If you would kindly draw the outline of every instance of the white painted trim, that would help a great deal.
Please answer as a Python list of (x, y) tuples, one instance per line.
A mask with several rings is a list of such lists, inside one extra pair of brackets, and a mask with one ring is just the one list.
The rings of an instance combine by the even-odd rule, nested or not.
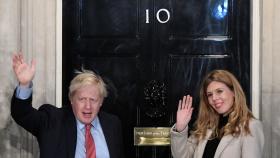
[(254, 115), (257, 119), (261, 117), (260, 112), (261, 107), (260, 105), (261, 101), (260, 88), (260, 67), (261, 63), (260, 62), (260, 45), (261, 47), (260, 40), (260, 0), (251, 0), (251, 65), (251, 93), (251, 97), (252, 111)]
[(56, 87), (56, 106), (58, 107), (62, 107), (62, 0), (56, 0)]

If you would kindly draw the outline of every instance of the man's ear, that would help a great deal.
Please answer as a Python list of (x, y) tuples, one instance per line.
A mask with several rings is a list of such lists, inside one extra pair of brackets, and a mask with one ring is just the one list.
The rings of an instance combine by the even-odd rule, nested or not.
[(103, 104), (103, 101), (105, 100), (102, 100), (100, 104), (100, 108)]
[(72, 106), (73, 103), (71, 98), (69, 98), (70, 103)]
[(104, 98), (102, 98), (100, 105), (100, 107), (102, 107), (104, 100)]

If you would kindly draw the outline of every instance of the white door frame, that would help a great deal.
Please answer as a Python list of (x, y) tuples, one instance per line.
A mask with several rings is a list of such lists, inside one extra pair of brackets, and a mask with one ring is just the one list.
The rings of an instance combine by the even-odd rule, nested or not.
[(252, 111), (254, 115), (257, 119), (261, 117), (260, 111), (261, 107), (261, 96), (260, 92), (261, 88), (260, 79), (261, 71), (260, 52), (261, 48), (260, 37), (260, 0), (251, 0), (251, 27), (250, 25), (251, 31), (251, 97)]
[(62, 105), (62, 0), (57, 0), (56, 7), (56, 83), (55, 81), (56, 85), (56, 106), (61, 107)]

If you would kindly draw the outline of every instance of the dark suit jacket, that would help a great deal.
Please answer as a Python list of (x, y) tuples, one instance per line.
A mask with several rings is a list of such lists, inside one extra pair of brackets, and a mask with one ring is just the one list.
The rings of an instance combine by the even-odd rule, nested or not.
[[(25, 100), (17, 99), (14, 93), (11, 103), (11, 114), (14, 120), (21, 126), (25, 129), (33, 134), (37, 138), (40, 150), (40, 158), (75, 158), (75, 153), (77, 134), (76, 120), (72, 111), (71, 106), (60, 108), (47, 104), (42, 105), (38, 110), (32, 107), (32, 96)], [(110, 158), (123, 158), (123, 150), (121, 124), (119, 120), (116, 116), (103, 112), (99, 112), (98, 116), (101, 124), (102, 128), (107, 144), (110, 156)]]

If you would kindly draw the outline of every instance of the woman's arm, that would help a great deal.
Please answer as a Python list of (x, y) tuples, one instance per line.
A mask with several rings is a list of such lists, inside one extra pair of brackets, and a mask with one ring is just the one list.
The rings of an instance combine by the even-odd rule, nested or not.
[(179, 100), (178, 106), (176, 119), (176, 123), (171, 129), (171, 148), (172, 154), (174, 158), (191, 158), (194, 152), (196, 144), (195, 144), (191, 138), (188, 138), (188, 124), (191, 119), (192, 114), (193, 110), (192, 103), (192, 97), (189, 95), (182, 97), (182, 100)]
[(171, 129), (171, 148), (172, 156), (175, 158), (193, 158), (194, 153), (197, 145), (197, 140), (193, 137), (192, 136), (188, 137), (188, 126), (182, 131), (181, 132), (177, 132), (176, 129), (176, 123)]

